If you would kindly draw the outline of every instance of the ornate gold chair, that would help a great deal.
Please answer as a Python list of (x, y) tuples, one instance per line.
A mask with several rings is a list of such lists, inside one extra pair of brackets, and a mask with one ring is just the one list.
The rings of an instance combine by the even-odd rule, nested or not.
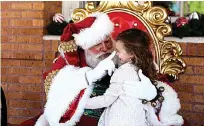
[(165, 9), (161, 7), (156, 6), (152, 6), (152, 2), (145, 2), (141, 6), (138, 2), (132, 1), (103, 1), (96, 7), (95, 7), (93, 2), (88, 2), (85, 7), (85, 9), (79, 8), (74, 10), (72, 14), (72, 18), (74, 22), (76, 22), (80, 21), (86, 17), (90, 14), (94, 12), (103, 12), (108, 14), (111, 19), (115, 24), (115, 28), (114, 31), (116, 32), (122, 29), (126, 30), (128, 28), (137, 28), (142, 30), (148, 33), (152, 40), (152, 47), (155, 58), (155, 60), (159, 67), (159, 73), (171, 76), (175, 79), (178, 79), (178, 75), (183, 72), (184, 72), (185, 66), (186, 66), (184, 62), (181, 58), (182, 51), (180, 46), (177, 42), (164, 40), (164, 37), (171, 34), (171, 26), (165, 23), (165, 19), (166, 20), (168, 15), (167, 14)]

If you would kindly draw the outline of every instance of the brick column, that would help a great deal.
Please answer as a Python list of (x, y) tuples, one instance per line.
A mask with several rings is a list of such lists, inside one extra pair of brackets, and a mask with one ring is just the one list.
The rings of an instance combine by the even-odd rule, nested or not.
[(52, 2), (42, 2), (44, 1), (32, 2), (28, 1), (24, 2), (12, 1), (14, 2), (1, 2), (1, 24), (2, 28), (1, 37), (2, 57), (1, 62), (1, 78), (2, 86), (5, 92), (7, 101), (8, 113), (8, 123), (13, 124), (18, 124), (25, 120), (35, 116), (40, 113), (43, 108), (44, 90), (42, 75), (47, 63), (46, 64), (47, 55), (49, 54), (45, 54), (45, 48), (47, 48), (45, 43), (43, 40), (43, 35), (46, 34), (45, 26), (50, 23), (52, 17), (54, 13), (61, 13), (61, 2), (54, 1)]
[(181, 103), (181, 115), (188, 120), (191, 125), (194, 126), (199, 126), (204, 125), (203, 114), (204, 116), (204, 42), (202, 43), (197, 43), (191, 42), (193, 43), (180, 43), (181, 46), (183, 51), (183, 55), (182, 57), (185, 61), (187, 65), (187, 68), (184, 74), (180, 75), (179, 80), (174, 83), (173, 86), (174, 88), (178, 93)]

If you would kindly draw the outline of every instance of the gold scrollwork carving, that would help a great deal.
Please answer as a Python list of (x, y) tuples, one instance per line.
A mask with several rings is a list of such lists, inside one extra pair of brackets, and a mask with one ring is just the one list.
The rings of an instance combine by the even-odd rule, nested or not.
[(165, 60), (164, 61), (168, 59), (169, 58), (174, 57), (172, 56), (179, 57), (182, 53), (182, 51), (180, 45), (178, 43), (169, 41), (165, 41), (160, 47), (161, 57), (161, 59)]
[(141, 5), (137, 2), (139, 1), (127, 1), (127, 2), (123, 2), (125, 6), (125, 3), (127, 3), (128, 8), (127, 9), (129, 8), (134, 11), (138, 12), (142, 14), (142, 13), (150, 8), (151, 8), (152, 4), (150, 1), (146, 1)]
[(76, 22), (82, 20), (86, 17), (87, 17), (89, 13), (85, 10), (83, 9), (79, 9), (81, 8), (77, 9), (76, 9), (72, 12), (71, 17), (74, 22)]
[(161, 56), (160, 60), (161, 58), (161, 73), (170, 75), (171, 76), (175, 78), (173, 79), (178, 79), (178, 74), (184, 72), (184, 70), (186, 66), (186, 65), (182, 59), (181, 60), (180, 56), (182, 53), (182, 52), (181, 48), (179, 44), (175, 42), (165, 41), (160, 47)]
[(85, 8), (88, 13), (99, 12), (105, 10), (105, 9), (107, 6), (108, 1), (101, 1), (99, 5), (100, 6), (95, 7), (93, 2), (90, 1), (89, 0), (85, 6)]
[(163, 26), (165, 25), (157, 27), (156, 31), (155, 29), (156, 32), (155, 33), (157, 37), (157, 38), (162, 44), (164, 41), (164, 37), (171, 34), (172, 31), (170, 26), (168, 25)]
[(106, 13), (113, 12), (115, 8), (116, 11), (121, 10), (133, 15), (137, 18), (142, 22), (143, 22), (149, 31), (150, 35), (154, 41), (154, 47), (156, 51), (157, 62), (159, 66), (159, 72), (163, 74), (167, 74), (174, 77), (175, 79), (178, 78), (178, 74), (184, 72), (186, 65), (184, 61), (180, 57), (182, 53), (182, 51), (179, 44), (175, 42), (169, 42), (164, 40), (164, 37), (170, 34), (171, 34), (172, 30), (170, 25), (166, 24), (165, 22), (168, 16), (165, 9), (161, 7), (156, 6), (152, 7), (152, 2), (147, 1), (142, 4), (142, 5), (135, 1), (101, 1), (99, 5), (96, 8), (92, 2), (88, 2), (86, 5), (85, 9), (79, 8), (81, 9), (75, 9), (73, 13), (72, 12), (73, 18), (72, 18), (74, 22), (77, 22), (83, 19), (93, 12), (104, 12)]
[(48, 94), (51, 84), (52, 80), (54, 77), (59, 71), (60, 70), (55, 70), (53, 71), (47, 75), (45, 81), (44, 79), (44, 84), (46, 96), (48, 96)]
[(73, 52), (77, 50), (77, 46), (74, 41), (75, 40), (71, 40), (66, 42), (60, 42), (62, 43), (58, 46), (58, 50), (60, 53), (60, 50), (63, 50), (64, 53), (69, 52)]
[(159, 25), (165, 25), (164, 22), (167, 18), (168, 16), (164, 8), (158, 7), (153, 7), (149, 9), (144, 13), (144, 16), (149, 23), (156, 26)]
[(178, 79), (178, 74), (184, 72), (185, 63), (183, 61), (180, 57), (172, 57), (163, 62), (162, 66), (161, 73), (166, 74), (171, 76), (175, 79)]

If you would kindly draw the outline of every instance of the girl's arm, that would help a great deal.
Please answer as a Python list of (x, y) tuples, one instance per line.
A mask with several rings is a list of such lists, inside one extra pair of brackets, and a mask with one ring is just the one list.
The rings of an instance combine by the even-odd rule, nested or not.
[(118, 97), (121, 93), (122, 95), (122, 88), (121, 84), (117, 84), (113, 83), (114, 84), (110, 84), (109, 88), (106, 91), (102, 96), (93, 97), (88, 99), (87, 102), (86, 107), (84, 108), (89, 109), (96, 109), (110, 106)]

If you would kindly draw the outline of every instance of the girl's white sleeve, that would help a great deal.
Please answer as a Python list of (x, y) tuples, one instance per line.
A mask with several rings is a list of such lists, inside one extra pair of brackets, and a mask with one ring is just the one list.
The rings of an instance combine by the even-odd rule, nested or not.
[(90, 98), (87, 101), (87, 103), (85, 108), (88, 109), (96, 109), (110, 106), (119, 96), (120, 95), (123, 93), (121, 84), (112, 83), (106, 91), (102, 96), (98, 96)]

